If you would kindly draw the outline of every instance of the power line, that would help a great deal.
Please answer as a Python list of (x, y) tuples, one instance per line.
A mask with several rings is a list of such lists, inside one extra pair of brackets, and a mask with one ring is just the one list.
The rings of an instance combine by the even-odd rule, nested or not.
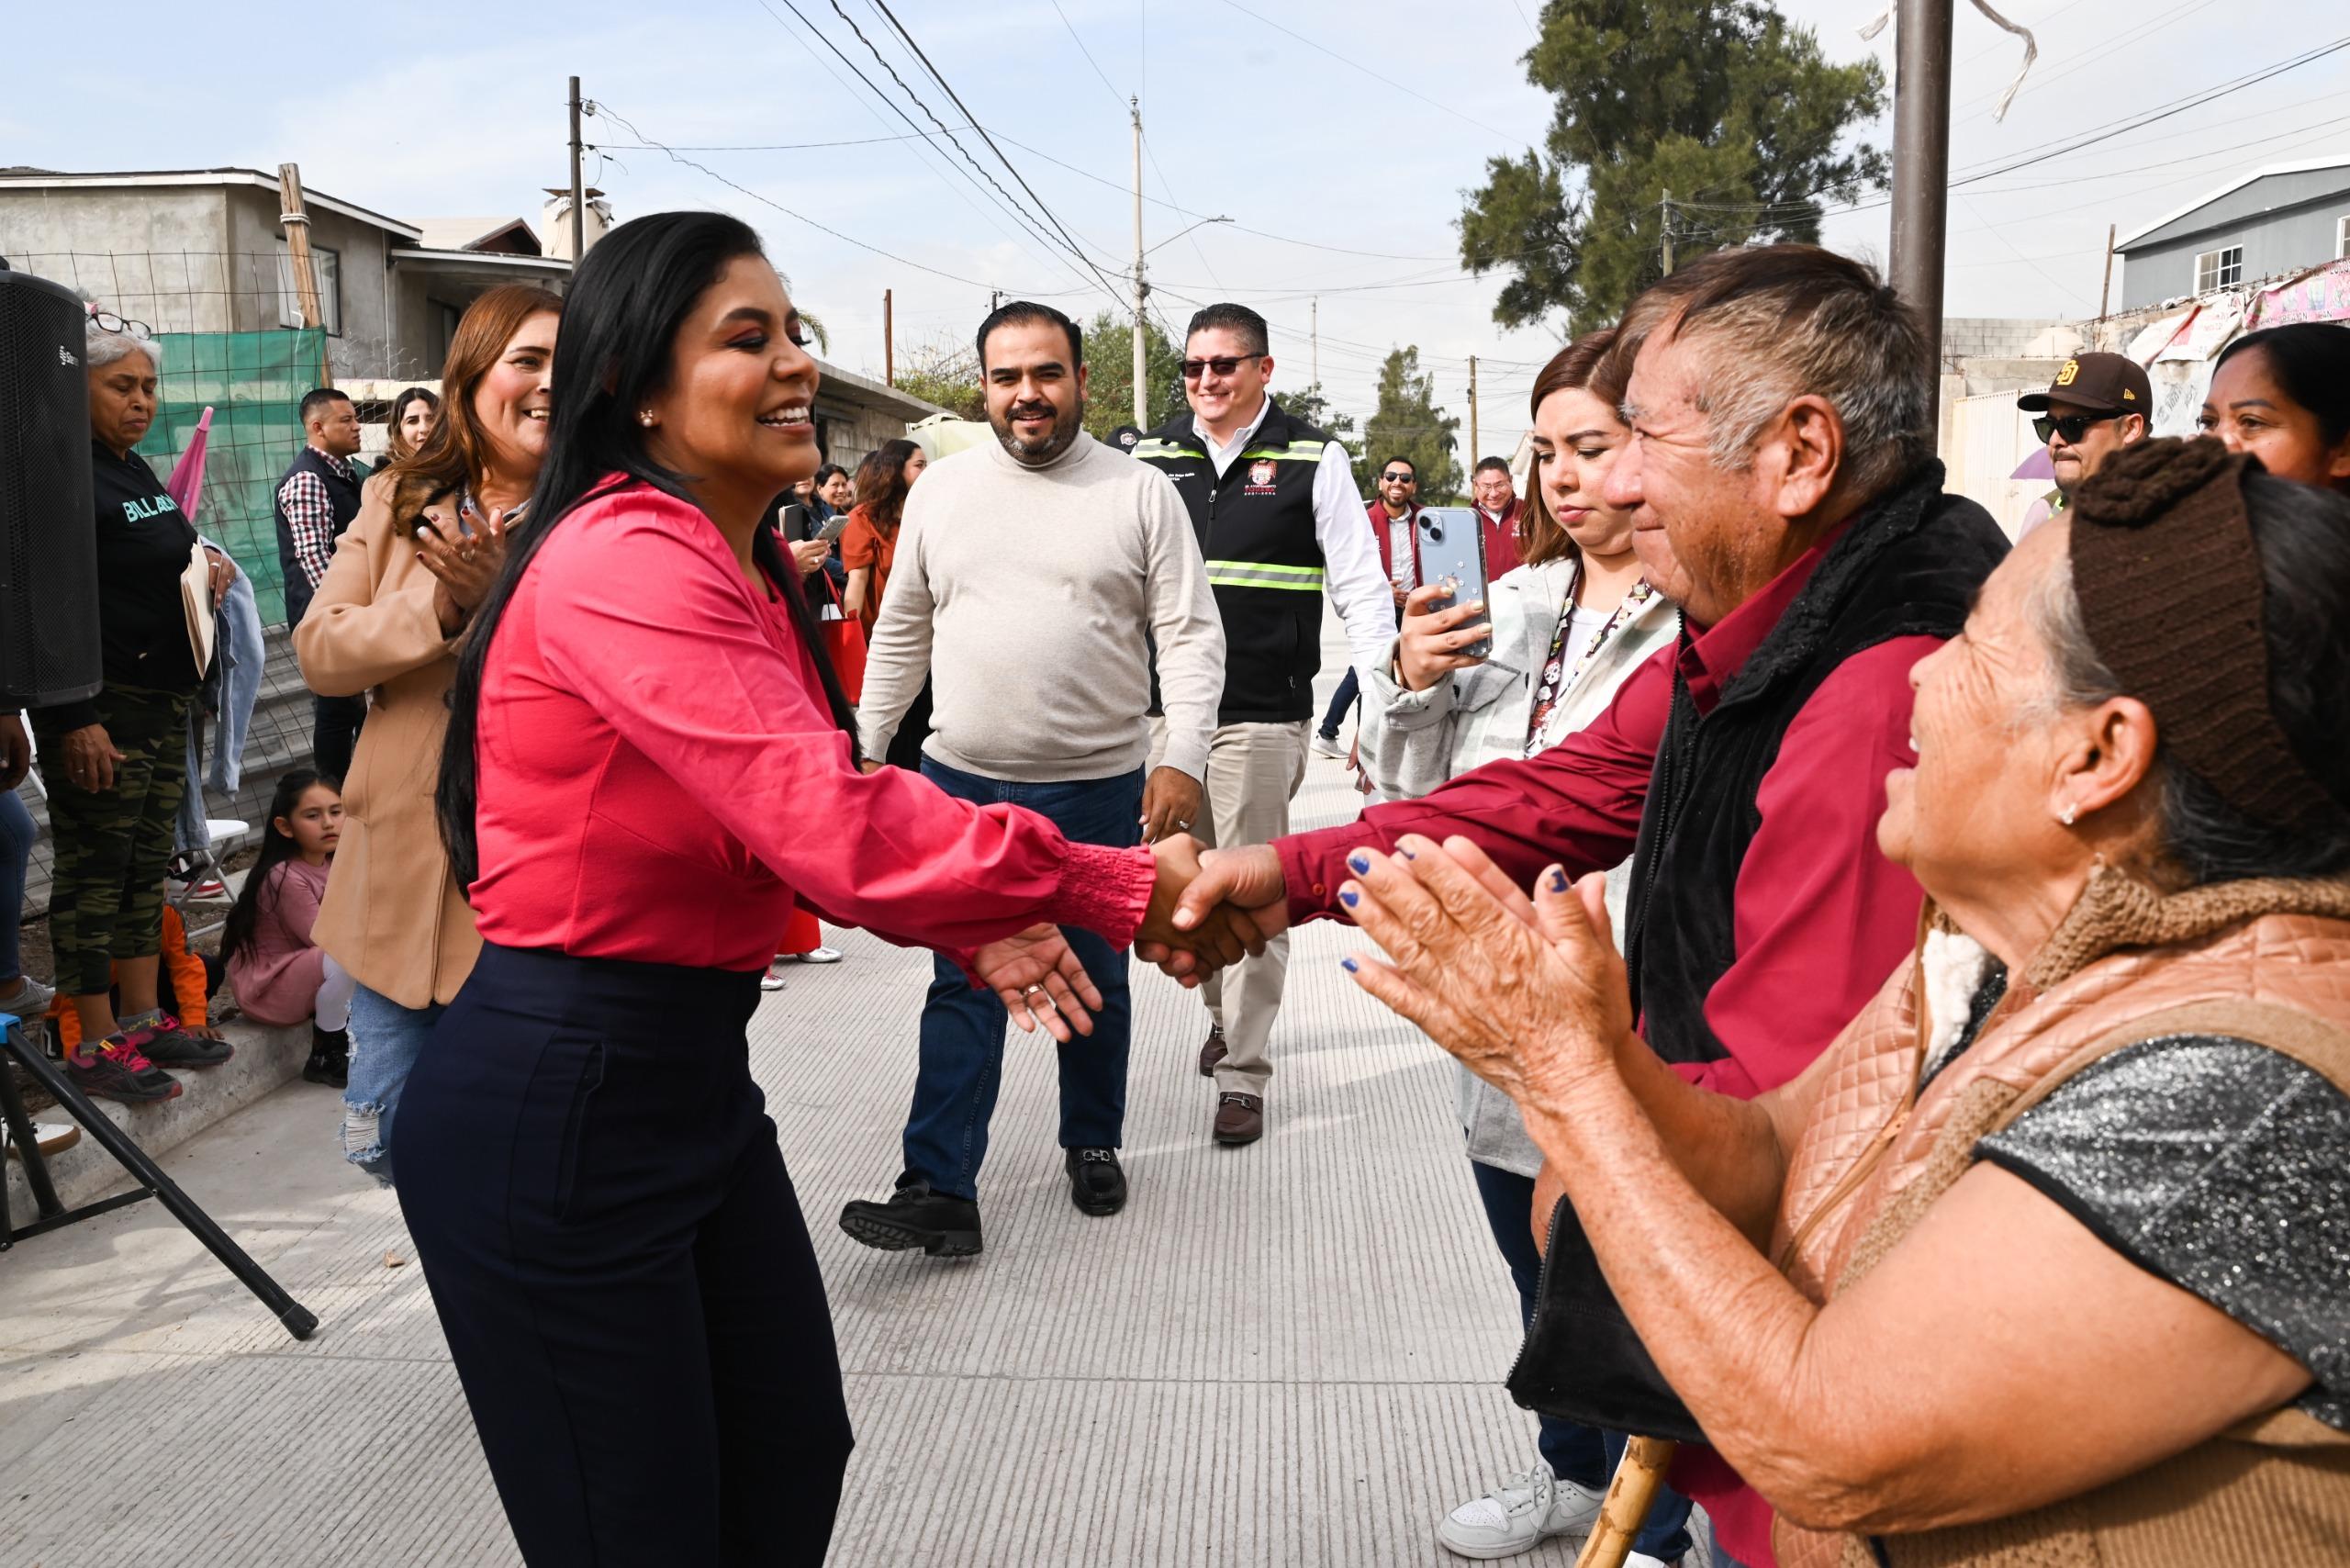
[[(992, 174), (979, 162), (915, 91), (911, 87), (836, 0), (829, 0), (833, 8), (898, 87), (901, 93), (929, 119), (968, 165), (998, 193), (1002, 207), (1050, 248), (1058, 242), (1042, 229)], [(1070, 241), (1067, 246), (1079, 261), (1091, 267), (1091, 262)], [(783, 2), (800, 15), (792, 0)]]
[(1302, 43), (1370, 78), (1499, 138), (1507, 142), (1521, 143), (1527, 139), (1521, 134), (1505, 131), (1429, 97), (1423, 93), (1372, 70), (1329, 49), (1318, 41), (1231, 0), (1222, 0), (1227, 6)]
[[(1119, 297), (1119, 291), (1091, 261), (1084, 257), (1074, 238), (996, 144), (982, 125), (978, 129), (982, 140), (1055, 229), (1065, 238), (1073, 252), (1080, 255), (1114, 300)], [(867, 0), (890, 24), (922, 65), (967, 120), (978, 126), (977, 118), (882, 0)], [(837, 9), (839, 0), (832, 0)]]
[[(792, 0), (783, 0), (783, 4), (789, 9), (801, 27), (839, 61), (866, 90), (871, 98), (889, 109), (920, 139), (926, 143), (930, 140), (933, 133), (923, 131), (899, 106), (878, 88), (834, 42), (812, 23)], [(934, 169), (928, 171), (938, 177), (986, 221), (1011, 241), (1016, 247), (1026, 250), (1026, 241), (1006, 230), (981, 208), (972, 203), (955, 181)], [(789, 35), (792, 30), (766, 0), (756, 0), (760, 6), (781, 29)], [(854, 91), (838, 75), (822, 57), (810, 50), (811, 56), (825, 68), (844, 88), (854, 95)], [(1056, 248), (1047, 243), (1046, 255), (1057, 263)], [(954, 165), (949, 162), (945, 165), (950, 174), (954, 172)], [(979, 190), (982, 196), (988, 195), (984, 189)], [(1072, 275), (1082, 277), (1070, 269)], [(872, 113), (871, 106), (867, 105), (867, 112)], [(964, 176), (965, 183), (970, 183), (968, 176)], [(1065, 268), (1067, 263), (1058, 263)], [(797, 35), (793, 35), (796, 41), (800, 41)], [(1023, 219), (1024, 230), (1027, 227)], [(973, 189), (980, 189), (974, 184)]]
[(1058, 0), (1051, 0), (1054, 10), (1089, 63), (1122, 108), (1126, 106), (1128, 95), (1121, 94), (1091, 53), (1064, 11)]
[(744, 185), (694, 160), (687, 158), (645, 135), (638, 127), (599, 99), (591, 112), (599, 118), (609, 118), (621, 125), (648, 149), (663, 151), (675, 162), (694, 169), (744, 196), (760, 202), (805, 225), (851, 245), (912, 269), (983, 290), (993, 286), (918, 263), (845, 233), (783, 205), (759, 192)]

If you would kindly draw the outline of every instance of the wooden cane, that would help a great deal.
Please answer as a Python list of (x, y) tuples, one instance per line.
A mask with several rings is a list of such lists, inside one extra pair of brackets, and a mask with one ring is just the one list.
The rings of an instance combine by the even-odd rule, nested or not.
[(1574, 1568), (1623, 1568), (1677, 1450), (1677, 1443), (1668, 1439), (1635, 1436), (1629, 1439), (1622, 1460), (1609, 1485), (1595, 1526), (1574, 1562)]

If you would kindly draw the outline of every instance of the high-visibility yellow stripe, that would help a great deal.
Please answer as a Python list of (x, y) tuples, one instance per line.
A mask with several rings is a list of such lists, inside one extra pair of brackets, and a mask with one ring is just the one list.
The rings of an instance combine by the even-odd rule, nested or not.
[(1318, 592), (1323, 589), (1326, 575), (1324, 569), (1259, 562), (1209, 561), (1205, 563), (1211, 585), (1274, 588), (1292, 591)]
[(1163, 458), (1194, 458), (1205, 460), (1206, 453), (1154, 439), (1146, 439), (1137, 443), (1132, 454), (1138, 459)]
[(1247, 451), (1241, 454), (1243, 458), (1253, 460), (1259, 459), (1317, 462), (1323, 457), (1326, 449), (1323, 443), (1304, 442), (1293, 442), (1285, 448), (1264, 448)]

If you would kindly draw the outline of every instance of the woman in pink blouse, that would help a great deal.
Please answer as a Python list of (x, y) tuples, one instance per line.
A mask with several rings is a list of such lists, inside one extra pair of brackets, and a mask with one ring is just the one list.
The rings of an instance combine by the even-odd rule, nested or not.
[[(1052, 922), (1075, 923), (1125, 946), (1141, 930), (1169, 935), (1173, 891), (1195, 863), (1069, 842), (1045, 819), (1017, 808), (969, 806), (903, 770), (858, 771), (850, 711), (764, 511), (770, 498), (813, 472), (815, 363), (801, 350), (800, 319), (748, 226), (714, 213), (641, 218), (607, 234), (575, 274), (554, 365), (549, 450), (532, 504), (460, 660), (438, 800), (443, 834), (487, 946), (416, 1068), (405, 1099), (400, 1200), (509, 1519), (530, 1563), (810, 1563), (822, 1560), (851, 1440), (822, 1282), (747, 1055), (744, 1033), (774, 937), (795, 902), (828, 921), (949, 953), (1004, 998), (1022, 1027), (1087, 1031), (1097, 997)], [(1236, 958), (1254, 933), (1228, 925), (1198, 948), (1204, 968)]]

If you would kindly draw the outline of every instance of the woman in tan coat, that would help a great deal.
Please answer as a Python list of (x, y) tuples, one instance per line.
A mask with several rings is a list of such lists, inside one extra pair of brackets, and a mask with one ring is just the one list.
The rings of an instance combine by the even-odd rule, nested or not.
[(372, 694), (372, 707), (343, 786), (343, 833), (313, 938), (359, 980), (349, 1027), (352, 1056), (341, 1135), (347, 1159), (388, 1184), (391, 1126), (403, 1084), (431, 1026), (469, 975), (480, 946), (472, 914), (451, 874), (432, 810), (458, 641), (504, 560), (504, 525), (526, 502), (543, 455), (552, 365), (561, 299), (532, 286), (502, 286), (479, 297), (460, 322), (444, 368), (441, 415), (420, 450), (367, 482), (361, 512), (345, 534), (293, 641), (307, 683), (321, 696)]
[[(1782, 1567), (2085, 1568), (2341, 1562), (2350, 1540), (2350, 762), (2338, 701), (2350, 681), (2350, 500), (2273, 477), (2212, 441), (2151, 440), (2117, 454), (1989, 577), (1962, 633), (1915, 667), (1914, 767), (1892, 772), (1877, 841), (1930, 897), (1919, 953), (1801, 1078), (1746, 1103), (1687, 1085), (1642, 1046), (1595, 877), (1572, 892), (1554, 867), (1528, 901), (1473, 848), (1404, 836), (1398, 859), (1360, 850), (1360, 922), (1395, 960), (1348, 959), (1362, 982), (1514, 1098), (1567, 1196), (1547, 1279), (1592, 1280), (1591, 1260), (1696, 1428), (1777, 1511)], [(1603, 1377), (1638, 1372), (1627, 1352), (1594, 1363), (1589, 1333), (1567, 1333), (1570, 1289), (1547, 1285), (1513, 1388), (1543, 1403), (1592, 1397)]]

